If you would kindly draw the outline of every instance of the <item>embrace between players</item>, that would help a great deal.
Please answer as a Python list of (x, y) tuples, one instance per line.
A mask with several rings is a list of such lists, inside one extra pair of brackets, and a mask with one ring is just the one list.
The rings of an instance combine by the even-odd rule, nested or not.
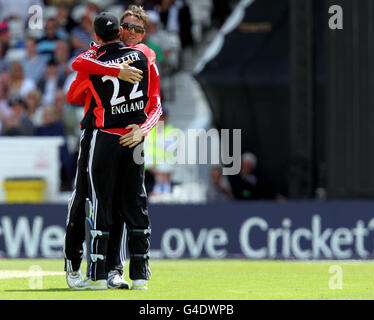
[[(144, 164), (134, 160), (133, 154), (136, 146), (142, 148), (144, 137), (156, 124), (162, 113), (158, 70), (155, 63), (156, 57), (154, 51), (140, 43), (144, 37), (147, 17), (143, 9), (137, 6), (130, 6), (122, 15), (120, 21), (110, 13), (102, 12), (94, 19), (94, 29), (99, 45), (95, 45), (75, 59), (72, 66), (78, 73), (70, 88), (67, 96), (69, 103), (84, 105), (84, 117), (81, 123), (82, 132), (80, 140), (75, 186), (69, 204), (64, 248), (66, 277), (69, 287), (80, 290), (88, 289), (129, 288), (128, 282), (124, 279), (123, 270), (126, 257), (126, 239), (130, 257), (129, 276), (132, 281), (131, 289), (147, 289), (150, 272), (148, 263), (151, 231), (147, 205), (147, 197), (144, 185)], [(87, 248), (87, 273), (84, 279), (80, 267), (83, 254), (83, 243), (86, 238)]]

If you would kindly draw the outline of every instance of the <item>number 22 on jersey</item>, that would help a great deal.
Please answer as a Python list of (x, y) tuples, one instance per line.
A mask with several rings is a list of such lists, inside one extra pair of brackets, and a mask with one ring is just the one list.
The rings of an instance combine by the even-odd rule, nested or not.
[[(108, 80), (110, 80), (113, 84), (114, 90), (113, 88), (113, 93), (112, 97), (110, 101), (111, 105), (117, 105), (125, 102), (126, 101), (125, 96), (122, 96), (118, 97), (120, 86), (119, 79), (111, 76), (105, 76), (101, 78), (104, 83)], [(131, 92), (129, 96), (130, 100), (136, 99), (142, 97), (143, 95), (143, 91), (141, 90), (137, 91), (139, 86), (139, 82), (138, 82), (136, 83), (135, 83)]]

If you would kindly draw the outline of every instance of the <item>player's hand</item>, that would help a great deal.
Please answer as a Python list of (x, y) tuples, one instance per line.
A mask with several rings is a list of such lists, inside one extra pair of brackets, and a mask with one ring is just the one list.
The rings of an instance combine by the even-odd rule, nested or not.
[(120, 71), (118, 77), (121, 80), (129, 82), (133, 84), (134, 84), (141, 81), (143, 77), (142, 75), (143, 73), (142, 71), (134, 67), (129, 66), (134, 61), (129, 60), (120, 64)]
[(129, 146), (129, 148), (133, 148), (134, 147), (138, 144), (143, 141), (143, 133), (141, 129), (138, 125), (134, 124), (127, 126), (126, 129), (131, 129), (131, 132), (128, 133), (124, 135), (119, 138), (119, 142), (123, 147)]

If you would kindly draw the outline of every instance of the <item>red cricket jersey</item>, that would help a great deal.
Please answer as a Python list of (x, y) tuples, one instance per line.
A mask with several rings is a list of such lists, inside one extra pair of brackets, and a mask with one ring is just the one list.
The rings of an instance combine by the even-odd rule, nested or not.
[[(143, 44), (127, 47), (118, 43), (101, 47), (93, 46), (86, 52), (78, 56), (74, 61), (72, 66), (78, 73), (75, 80), (72, 84), (67, 95), (68, 102), (74, 104), (85, 104), (85, 118), (93, 118), (93, 128), (101, 128), (105, 131), (122, 135), (131, 131), (124, 128), (129, 124), (138, 124), (142, 130), (144, 137), (152, 129), (159, 119), (162, 113), (158, 68), (155, 63), (156, 57), (155, 52)], [(146, 66), (146, 70), (143, 70), (143, 80), (135, 86), (131, 84), (117, 79), (119, 71), (119, 63), (125, 61), (126, 56), (136, 60), (146, 60), (139, 68)], [(128, 96), (119, 96), (121, 92), (128, 92)], [(123, 50), (123, 54), (118, 54), (117, 49)], [(133, 65), (137, 67), (137, 61), (133, 61)], [(87, 122), (81, 126), (87, 126)]]

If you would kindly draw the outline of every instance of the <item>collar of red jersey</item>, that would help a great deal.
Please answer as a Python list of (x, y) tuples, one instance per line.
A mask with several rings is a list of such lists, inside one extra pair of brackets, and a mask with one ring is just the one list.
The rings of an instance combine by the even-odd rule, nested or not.
[(116, 42), (105, 45), (102, 46), (98, 49), (97, 54), (100, 54), (102, 52), (106, 52), (117, 49), (124, 47), (125, 47), (125, 44), (121, 41), (117, 41), (119, 42)]

